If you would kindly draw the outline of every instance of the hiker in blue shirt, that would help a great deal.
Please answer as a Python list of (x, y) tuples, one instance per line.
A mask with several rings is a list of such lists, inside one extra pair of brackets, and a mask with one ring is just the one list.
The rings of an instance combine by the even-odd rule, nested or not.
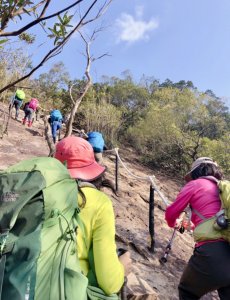
[(103, 161), (102, 154), (104, 150), (107, 150), (107, 148), (105, 144), (105, 142), (101, 133), (99, 132), (93, 131), (88, 133), (87, 132), (88, 139), (87, 139), (89, 143), (90, 143), (93, 148), (96, 161), (100, 164), (103, 164)]
[(63, 118), (61, 112), (57, 109), (55, 109), (51, 111), (50, 115), (49, 122), (51, 126), (52, 136), (54, 144), (56, 143), (57, 139), (57, 133), (59, 130), (59, 136), (62, 126)]

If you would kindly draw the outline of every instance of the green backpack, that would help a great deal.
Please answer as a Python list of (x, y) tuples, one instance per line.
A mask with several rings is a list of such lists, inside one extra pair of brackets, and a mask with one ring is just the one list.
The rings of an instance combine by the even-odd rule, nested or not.
[(17, 97), (18, 98), (22, 100), (26, 99), (25, 98), (25, 94), (23, 90), (17, 89), (15, 94)]
[(76, 230), (78, 226), (78, 216), (79, 210), (77, 202), (77, 196), (78, 190), (76, 181), (71, 178), (66, 167), (54, 158), (42, 157), (22, 161), (0, 173), (0, 300), (86, 300), (88, 280), (81, 272), (76, 250)]
[(230, 181), (226, 180), (218, 180), (210, 175), (205, 177), (201, 177), (216, 182), (219, 192), (221, 203), (221, 210), (215, 214), (217, 215), (207, 219), (201, 214), (196, 210), (192, 208), (192, 211), (199, 216), (203, 220), (195, 229), (193, 233), (195, 242), (207, 240), (214, 240), (222, 238), (230, 242)]

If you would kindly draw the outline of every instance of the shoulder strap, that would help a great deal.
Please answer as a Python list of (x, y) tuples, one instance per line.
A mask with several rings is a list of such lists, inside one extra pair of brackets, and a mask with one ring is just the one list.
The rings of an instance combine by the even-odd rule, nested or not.
[(78, 181), (78, 185), (80, 188), (87, 187), (95, 188), (96, 190), (96, 186), (89, 182), (82, 181)]
[[(219, 180), (213, 176), (201, 176), (203, 177), (198, 177), (201, 178), (207, 179), (209, 180), (216, 183), (218, 185), (220, 181), (221, 180)], [(191, 207), (192, 212), (197, 215), (197, 216), (203, 220), (207, 220), (208, 219), (204, 217), (199, 211), (194, 208)], [(223, 211), (225, 210), (221, 209), (220, 211), (216, 213), (216, 215), (217, 217), (222, 214), (223, 214)]]
[(213, 176), (201, 176), (203, 177), (198, 177), (200, 178), (207, 179), (218, 184), (219, 182), (219, 180)]
[(199, 218), (203, 220), (207, 220), (202, 214), (195, 209), (193, 208), (191, 208), (192, 212), (196, 214)]

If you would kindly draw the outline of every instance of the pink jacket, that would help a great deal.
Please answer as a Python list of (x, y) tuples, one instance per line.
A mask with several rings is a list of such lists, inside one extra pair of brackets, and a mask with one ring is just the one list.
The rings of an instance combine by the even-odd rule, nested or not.
[[(187, 183), (182, 189), (178, 195), (175, 201), (171, 205), (167, 207), (165, 215), (165, 219), (170, 227), (174, 227), (176, 219), (177, 219), (182, 211), (189, 205), (196, 210), (202, 215), (206, 218), (209, 218), (213, 216), (220, 210), (221, 204), (216, 183), (204, 178), (198, 178), (200, 179), (193, 180)], [(194, 223), (195, 227), (203, 220), (194, 213), (192, 213), (191, 221)]]

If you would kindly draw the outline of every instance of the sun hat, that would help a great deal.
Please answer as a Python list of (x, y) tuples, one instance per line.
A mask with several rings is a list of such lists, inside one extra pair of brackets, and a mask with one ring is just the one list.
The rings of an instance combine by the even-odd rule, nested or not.
[(218, 166), (216, 162), (214, 162), (211, 158), (207, 157), (201, 157), (197, 159), (192, 163), (192, 165), (190, 170), (185, 176), (185, 178), (187, 181), (193, 171), (197, 168), (202, 164), (204, 163), (207, 164), (211, 164), (217, 166)]
[(80, 137), (70, 136), (63, 139), (57, 143), (56, 148), (55, 156), (54, 157), (62, 162), (67, 162), (67, 167), (70, 173), (71, 177), (82, 180), (88, 181), (92, 181), (99, 177), (103, 173), (105, 172), (106, 168), (98, 164), (95, 159), (93, 149), (91, 145), (84, 139)]

